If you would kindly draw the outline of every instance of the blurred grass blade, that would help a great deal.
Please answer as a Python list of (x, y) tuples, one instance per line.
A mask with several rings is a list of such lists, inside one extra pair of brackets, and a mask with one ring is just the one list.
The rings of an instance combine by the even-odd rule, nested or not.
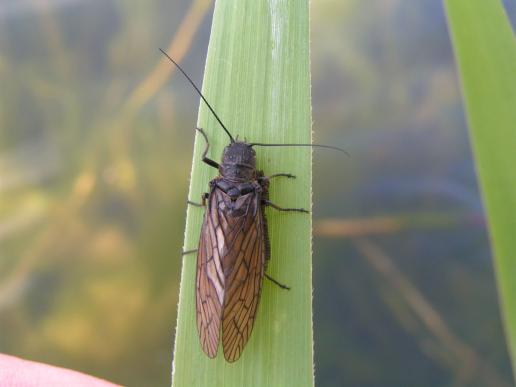
[(486, 209), (495, 262), (501, 305), (503, 311), (508, 347), (512, 357), (513, 371), (516, 368), (516, 169), (516, 43), (512, 29), (500, 1), (446, 0), (445, 4), (456, 57), (461, 77), (463, 92), (473, 147), (481, 188)]
[[(251, 141), (274, 143), (309, 143), (311, 138), (310, 76), (309, 71), (309, 9), (307, 1), (271, 0), (267, 2), (251, 0), (219, 0), (216, 2), (203, 86), (204, 93), (232, 134)], [(284, 291), (265, 280), (254, 330), (241, 358), (234, 364), (225, 363), (220, 346), (218, 357), (212, 361), (201, 351), (195, 321), (195, 255), (184, 257), (182, 274), (173, 370), (173, 387), (207, 386), (313, 386), (311, 258), (311, 217), (303, 214), (283, 214), (267, 210), (272, 250), (268, 274), (292, 287), (292, 291)], [(296, 180), (278, 179), (271, 184), (271, 200), (283, 206), (311, 208), (311, 150), (307, 148), (257, 148), (258, 166), (267, 173), (290, 172), (298, 176)], [(202, 137), (196, 136), (189, 199), (198, 201), (202, 193), (207, 191), (209, 181), (217, 172), (200, 161), (204, 143)], [(228, 144), (228, 138), (206, 107), (201, 103), (198, 125), (206, 129), (211, 145), (209, 157), (219, 160), (224, 146)], [(196, 249), (201, 227), (203, 210), (191, 206), (187, 212), (185, 249)]]

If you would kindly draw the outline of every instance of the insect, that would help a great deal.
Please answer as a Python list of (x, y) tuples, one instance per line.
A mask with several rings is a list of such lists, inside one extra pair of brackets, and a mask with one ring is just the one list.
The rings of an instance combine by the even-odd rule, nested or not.
[(198, 249), (183, 252), (183, 254), (197, 252), (196, 291), (196, 320), (201, 347), (208, 357), (213, 358), (217, 355), (220, 340), (226, 361), (233, 362), (239, 358), (250, 337), (254, 325), (264, 277), (284, 289), (290, 289), (266, 274), (267, 264), (270, 258), (270, 248), (265, 211), (265, 207), (271, 207), (279, 211), (305, 213), (309, 212), (304, 209), (279, 207), (269, 200), (268, 189), (270, 180), (279, 177), (296, 178), (292, 174), (282, 173), (266, 176), (256, 168), (256, 153), (253, 146), (313, 146), (346, 151), (333, 146), (310, 144), (275, 144), (251, 143), (235, 140), (196, 85), (177, 63), (164, 50), (159, 50), (175, 65), (188, 80), (200, 96), (228, 136), (231, 143), (224, 148), (221, 164), (207, 157), (209, 146), (208, 137), (202, 128), (196, 128), (205, 140), (206, 144), (202, 157), (203, 162), (219, 171), (219, 175), (209, 182), (209, 192), (202, 194), (202, 204), (187, 201), (191, 205), (205, 207), (205, 212)]

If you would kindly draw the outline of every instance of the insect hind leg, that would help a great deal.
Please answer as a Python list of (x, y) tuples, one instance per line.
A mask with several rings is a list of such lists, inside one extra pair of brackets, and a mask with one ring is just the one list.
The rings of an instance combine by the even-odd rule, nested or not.
[(278, 286), (282, 289), (286, 290), (290, 290), (290, 287), (281, 283), (273, 278), (267, 274), (265, 274), (265, 277), (270, 281)]
[(194, 253), (198, 251), (198, 249), (192, 249), (190, 250), (182, 250), (181, 252), (181, 256), (189, 255), (190, 254)]

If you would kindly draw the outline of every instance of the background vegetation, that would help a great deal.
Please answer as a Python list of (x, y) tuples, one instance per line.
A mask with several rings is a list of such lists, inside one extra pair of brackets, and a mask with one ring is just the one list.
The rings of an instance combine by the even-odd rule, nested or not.
[(516, 224), (516, 187), (512, 167), (516, 162), (516, 125), (516, 71), (516, 40), (501, 3), (497, 2), (473, 4), (450, 0), (446, 4), (452, 38), (462, 82), (462, 87), (479, 179), (486, 208), (491, 243), (494, 256), (501, 308), (504, 318), (507, 346), (512, 357), (513, 373), (516, 368), (516, 285), (514, 279), (516, 275), (516, 244), (513, 231)]
[[(211, 1), (134, 1), (26, 0), (1, 4), (0, 16), (0, 351), (75, 369), (129, 385), (168, 385), (176, 314), (186, 198), (198, 99), (183, 79), (169, 78), (173, 71), (156, 49), (165, 45), (198, 81), (202, 78), (212, 11)], [(322, 152), (314, 154), (314, 321), (316, 381), (320, 386), (483, 386), (512, 385), (511, 372), (502, 332), (485, 222), (470, 152), (458, 84), (442, 3), (434, 1), (383, 0), (334, 2), (327, 0), (312, 2), (312, 91), (315, 140), (345, 146), (353, 157), (335, 165), (335, 158)], [(516, 20), (515, 2), (506, 2), (507, 15)]]

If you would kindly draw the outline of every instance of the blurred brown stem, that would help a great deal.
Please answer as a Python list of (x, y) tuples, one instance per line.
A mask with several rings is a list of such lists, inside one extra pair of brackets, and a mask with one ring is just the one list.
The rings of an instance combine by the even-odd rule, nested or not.
[[(128, 98), (124, 108), (124, 115), (128, 121), (133, 118), (142, 107), (146, 103), (152, 98), (165, 83), (175, 70), (175, 67), (159, 53), (157, 46), (156, 53), (161, 59), (150, 74), (136, 86)], [(196, 0), (192, 4), (177, 31), (166, 50), (176, 61), (180, 62), (190, 47), (193, 39), (211, 3), (211, 0)]]
[[(75, 216), (89, 198), (97, 179), (97, 172), (94, 167), (93, 170), (86, 170), (78, 175), (76, 183), (65, 202), (60, 202), (54, 214), (50, 217), (51, 221), (45, 230), (20, 258), (10, 274), (0, 282), (0, 309), (20, 295), (26, 287), (34, 268), (37, 264), (39, 257), (52, 248), (53, 244), (75, 218)], [(143, 105), (153, 97), (166, 81), (175, 68), (162, 58), (154, 69), (134, 90), (130, 95), (124, 108), (118, 117), (119, 123), (114, 130), (123, 129), (134, 118)], [(195, 34), (211, 3), (211, 0), (196, 0), (192, 4), (167, 49), (173, 55), (180, 61), (188, 50)], [(61, 45), (59, 30), (52, 19), (45, 19), (47, 32), (52, 37), (51, 41), (56, 51), (59, 52)], [(47, 0), (40, 0), (42, 6), (48, 5)], [(127, 148), (125, 148), (123, 155), (128, 155)], [(157, 46), (155, 55), (160, 55)], [(128, 156), (121, 156), (122, 160)], [(126, 141), (126, 137), (122, 138)]]
[(386, 216), (378, 216), (366, 218), (345, 219), (341, 218), (327, 218), (316, 221), (314, 225), (314, 234), (319, 236), (330, 237), (354, 238), (363, 236), (393, 234), (398, 233), (404, 230), (452, 228), (460, 226), (483, 227), (485, 222), (482, 214), (471, 213), (427, 212)]

